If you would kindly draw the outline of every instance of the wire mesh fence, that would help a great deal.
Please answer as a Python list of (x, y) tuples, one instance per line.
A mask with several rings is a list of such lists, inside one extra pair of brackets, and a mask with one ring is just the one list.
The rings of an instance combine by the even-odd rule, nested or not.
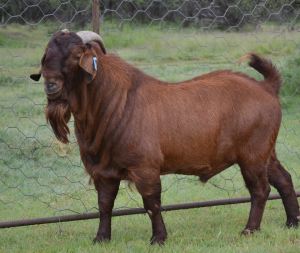
[[(300, 147), (298, 137), (300, 133), (299, 118), (300, 93), (299, 89), (300, 39), (299, 15), (300, 5), (299, 1), (249, 1), (244, 0), (218, 1), (163, 0), (111, 1), (100, 0), (100, 33), (110, 53), (114, 53), (150, 75), (166, 81), (182, 81), (218, 69), (231, 69), (244, 72), (258, 79), (262, 78), (257, 72), (244, 65), (238, 67), (237, 60), (247, 52), (255, 52), (271, 59), (281, 71), (283, 82), (281, 96), (283, 119), (277, 145), (278, 155), (282, 163), (292, 175), (295, 189), (299, 188), (300, 167), (299, 163)], [(0, 194), (0, 220), (4, 221), (97, 211), (97, 197), (93, 186), (88, 184), (89, 177), (84, 171), (74, 133), (73, 120), (69, 124), (71, 133), (69, 145), (62, 144), (55, 139), (53, 132), (46, 123), (44, 115), (44, 108), (46, 101), (42, 83), (34, 83), (29, 78), (29, 74), (37, 72), (46, 45), (54, 33), (65, 28), (73, 32), (92, 29), (92, 0), (0, 0)], [(197, 177), (172, 175), (162, 177), (163, 192), (162, 203), (169, 204), (248, 196), (238, 167), (234, 166), (214, 177), (203, 188)], [(115, 205), (115, 210), (143, 206), (141, 197), (122, 182)]]

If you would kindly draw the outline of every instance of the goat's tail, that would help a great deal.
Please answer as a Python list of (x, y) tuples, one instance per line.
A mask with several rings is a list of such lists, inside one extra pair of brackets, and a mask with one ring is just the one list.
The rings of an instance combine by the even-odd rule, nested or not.
[(264, 77), (264, 81), (260, 82), (262, 86), (265, 90), (271, 94), (276, 97), (279, 97), (279, 92), (282, 83), (280, 74), (276, 67), (274, 66), (272, 62), (268, 60), (253, 53), (249, 53), (241, 57), (239, 61), (239, 66), (245, 58), (250, 58), (249, 66), (253, 68), (263, 75)]

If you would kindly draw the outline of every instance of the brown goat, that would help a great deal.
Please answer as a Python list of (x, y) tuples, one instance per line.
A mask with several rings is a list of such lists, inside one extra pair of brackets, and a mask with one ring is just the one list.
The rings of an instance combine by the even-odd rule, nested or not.
[[(281, 82), (279, 73), (269, 61), (254, 54), (247, 54), (241, 59), (250, 58), (249, 65), (261, 73), (265, 79), (258, 81), (244, 74), (227, 70), (215, 71), (180, 83), (169, 83), (158, 80), (145, 74), (113, 54), (107, 54), (102, 40), (98, 43), (86, 42), (77, 34), (64, 31), (55, 34), (48, 44), (42, 59), (39, 73), (30, 77), (37, 81), (43, 73), (45, 91), (48, 98), (48, 104), (46, 108), (46, 118), (51, 125), (58, 140), (67, 144), (69, 130), (67, 125), (72, 113), (74, 117), (75, 131), (82, 160), (86, 170), (93, 180), (97, 191), (100, 214), (99, 230), (94, 240), (96, 242), (111, 238), (111, 216), (114, 203), (121, 179), (133, 182), (141, 196), (152, 223), (152, 232), (151, 243), (163, 243), (168, 236), (161, 214), (161, 185), (160, 176), (170, 173), (199, 176), (200, 181), (204, 182), (234, 164), (239, 164), (244, 179), (251, 196), (251, 209), (248, 222), (242, 233), (247, 234), (259, 229), (264, 209), (270, 190), (270, 184), (276, 188), (281, 195), (287, 216), (286, 226), (297, 226), (300, 215), (298, 203), (290, 175), (282, 166), (276, 156), (275, 145), (281, 121), (281, 107), (278, 99)], [(97, 66), (94, 65), (93, 57), (97, 57)]]

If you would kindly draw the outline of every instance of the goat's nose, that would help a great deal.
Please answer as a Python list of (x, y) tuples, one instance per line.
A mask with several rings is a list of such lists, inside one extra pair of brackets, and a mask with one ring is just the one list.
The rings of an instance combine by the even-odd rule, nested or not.
[(45, 92), (48, 94), (53, 94), (57, 92), (57, 84), (52, 82), (45, 82), (44, 85)]
[(45, 88), (50, 91), (53, 90), (55, 90), (57, 86), (57, 85), (58, 84), (54, 83), (48, 82), (50, 83), (44, 83)]

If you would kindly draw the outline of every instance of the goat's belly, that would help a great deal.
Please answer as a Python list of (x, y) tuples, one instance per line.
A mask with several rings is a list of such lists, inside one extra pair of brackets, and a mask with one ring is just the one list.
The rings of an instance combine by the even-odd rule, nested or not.
[(171, 174), (175, 174), (190, 175), (199, 176), (199, 178), (201, 182), (205, 182), (217, 174), (228, 168), (234, 164), (234, 162), (225, 162), (220, 164), (212, 166), (211, 165), (199, 164), (186, 164), (178, 166), (168, 167), (161, 167), (161, 175)]
[(199, 176), (203, 174), (206, 174), (212, 171), (212, 169), (209, 165), (195, 164), (186, 164), (184, 165), (169, 167), (170, 166), (161, 167), (161, 175), (172, 174), (173, 174), (194, 175)]

